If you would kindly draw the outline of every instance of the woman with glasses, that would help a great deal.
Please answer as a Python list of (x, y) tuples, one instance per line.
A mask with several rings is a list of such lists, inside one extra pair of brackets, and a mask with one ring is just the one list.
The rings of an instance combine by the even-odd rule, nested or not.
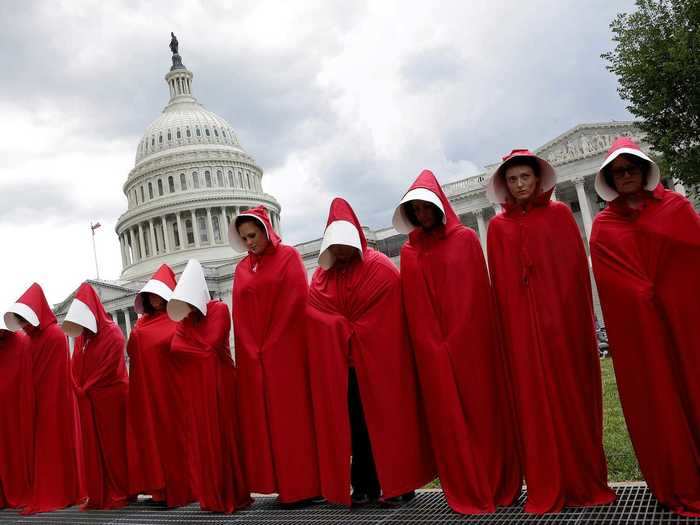
[(659, 168), (630, 138), (622, 137), (613, 143), (595, 181), (596, 191), (609, 205), (595, 217), (591, 237), (591, 256), (610, 342), (623, 411), (641, 470), (650, 488), (661, 504), (682, 515), (700, 516), (700, 356), (700, 219), (686, 198), (661, 186)]

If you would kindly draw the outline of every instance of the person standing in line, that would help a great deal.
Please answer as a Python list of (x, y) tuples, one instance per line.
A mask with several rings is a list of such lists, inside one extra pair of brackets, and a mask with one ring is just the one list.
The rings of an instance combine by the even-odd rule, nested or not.
[(213, 512), (230, 513), (249, 506), (252, 502), (244, 475), (235, 410), (235, 370), (229, 343), (231, 319), (228, 307), (220, 300), (211, 300), (201, 263), (190, 258), (167, 305), (167, 313), (178, 325), (171, 344), (171, 361), (176, 390), (176, 402), (184, 429), (187, 447), (182, 453), (187, 457), (194, 495), (198, 500), (201, 509)]
[(526, 512), (536, 513), (557, 512), (566, 507), (599, 505), (613, 502), (617, 495), (607, 486), (607, 466), (602, 443), (602, 384), (594, 322), (589, 265), (580, 231), (568, 206), (550, 199), (556, 182), (555, 171), (547, 161), (526, 150), (512, 150), (487, 181), (487, 196), (491, 202), (501, 204), (504, 210), (489, 222), (487, 244), (488, 260), (514, 395), (520, 451), (527, 488)]
[(308, 308), (309, 363), (321, 478), (322, 494), (329, 501), (345, 505), (362, 505), (381, 498), (382, 505), (396, 506), (412, 498), (415, 490), (435, 478), (435, 470), (421, 411), (414, 360), (410, 346), (401, 299), (401, 284), (398, 270), (386, 256), (368, 247), (362, 228), (353, 210), (345, 200), (336, 197), (332, 202), (319, 256), (319, 267), (312, 277)]
[(612, 145), (595, 179), (596, 192), (609, 204), (595, 217), (591, 237), (591, 256), (611, 349), (621, 404), (640, 467), (650, 489), (662, 505), (681, 515), (700, 517), (700, 324), (700, 218), (687, 199), (661, 185), (659, 167), (630, 137), (620, 137)]
[(150, 494), (153, 500), (172, 508), (186, 505), (194, 501), (187, 465), (182, 451), (186, 449), (186, 440), (174, 401), (175, 395), (170, 358), (170, 348), (177, 324), (167, 316), (166, 306), (176, 285), (175, 275), (168, 265), (162, 264), (136, 296), (133, 308), (140, 316), (130, 334), (127, 346), (129, 358), (129, 392), (127, 437), (129, 466), (129, 495)]
[(493, 513), (498, 505), (511, 505), (520, 495), (522, 479), (515, 438), (514, 417), (504, 359), (497, 331), (497, 322), (490, 283), (483, 252), (479, 239), (473, 230), (462, 225), (432, 172), (424, 169), (402, 199), (393, 216), (393, 226), (398, 232), (410, 236), (401, 251), (401, 280), (409, 330), (414, 348), (430, 434), (441, 483), (447, 502), (454, 511), (464, 514)]
[(83, 456), (88, 500), (82, 509), (110, 509), (123, 507), (128, 504), (128, 477), (126, 439), (126, 415), (129, 383), (125, 360), (125, 341), (121, 330), (106, 312), (97, 294), (90, 284), (84, 282), (78, 289), (61, 326), (68, 336), (75, 338), (72, 360), (72, 379), (77, 396), (82, 432)]
[(261, 205), (237, 216), (229, 231), (229, 243), (239, 252), (249, 252), (236, 266), (233, 283), (232, 310), (236, 352), (238, 413), (246, 477), (251, 491), (258, 493), (278, 493), (280, 503), (297, 505), (310, 503), (320, 495), (320, 486), (308, 373), (305, 322), (308, 287), (305, 267), (298, 252), (292, 247), (282, 244), (280, 237), (274, 230), (266, 209)]
[(77, 406), (71, 380), (69, 348), (67, 338), (59, 326), (40, 285), (34, 282), (4, 316), (6, 326), (13, 331), (23, 330), (28, 335), (32, 364), (32, 379), (34, 395), (33, 424), (33, 454), (31, 470), (32, 492), (30, 500), (23, 509), (23, 515), (56, 510), (82, 503), (86, 497), (81, 461), (81, 432)]

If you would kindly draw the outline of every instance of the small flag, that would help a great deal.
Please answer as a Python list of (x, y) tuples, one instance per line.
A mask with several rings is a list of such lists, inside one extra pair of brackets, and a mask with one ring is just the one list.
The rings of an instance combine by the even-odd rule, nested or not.
[(100, 222), (97, 222), (94, 224), (91, 223), (91, 228), (93, 232), (97, 229), (101, 227), (101, 226)]

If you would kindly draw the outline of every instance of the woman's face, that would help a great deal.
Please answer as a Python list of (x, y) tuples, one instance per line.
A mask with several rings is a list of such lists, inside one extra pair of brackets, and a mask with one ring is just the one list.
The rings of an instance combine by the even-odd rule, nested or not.
[(335, 264), (342, 266), (347, 264), (359, 255), (359, 251), (354, 247), (346, 245), (338, 244), (332, 244), (328, 249), (333, 255), (335, 259)]
[(617, 157), (610, 165), (608, 169), (613, 181), (616, 191), (621, 195), (629, 195), (639, 193), (643, 188), (643, 175), (641, 167), (623, 154)]
[(505, 180), (510, 194), (515, 201), (519, 204), (526, 204), (533, 196), (537, 187), (538, 179), (533, 168), (527, 165), (516, 165), (506, 169), (505, 174)]
[(158, 312), (164, 310), (166, 305), (166, 301), (161, 297), (155, 294), (151, 293), (147, 293), (147, 299), (150, 305), (154, 311)]
[(410, 205), (420, 226), (425, 230), (430, 230), (439, 224), (441, 219), (439, 211), (435, 205), (429, 202), (420, 200), (410, 201)]
[(247, 249), (254, 254), (259, 255), (263, 253), (267, 247), (269, 242), (265, 233), (255, 222), (243, 222), (238, 228), (238, 233), (245, 244)]

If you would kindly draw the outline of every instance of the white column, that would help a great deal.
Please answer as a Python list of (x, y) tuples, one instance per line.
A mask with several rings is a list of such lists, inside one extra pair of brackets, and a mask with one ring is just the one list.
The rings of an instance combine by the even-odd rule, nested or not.
[(487, 231), (486, 226), (483, 215), (483, 210), (480, 209), (474, 212), (477, 220), (478, 230), (479, 235), (482, 247), (482, 249), (486, 250), (486, 245)]
[(206, 217), (210, 244), (212, 247), (215, 243), (214, 235), (213, 232), (213, 228), (211, 210), (208, 206), (206, 209), (207, 217)]
[(220, 228), (222, 233), (223, 238), (222, 239), (224, 243), (228, 243), (228, 223), (225, 206), (221, 206), (221, 224)]
[(123, 313), (125, 317), (125, 335), (127, 340), (128, 340), (131, 332), (131, 322), (129, 312), (129, 308), (127, 308), (122, 310)]
[(122, 268), (126, 267), (125, 251), (124, 244), (124, 240), (123, 235), (119, 235), (120, 250), (122, 262)]
[(165, 253), (169, 253), (171, 249), (170, 247), (170, 243), (168, 229), (168, 225), (166, 216), (162, 216), (161, 219), (163, 238)]
[(193, 229), (194, 238), (195, 242), (195, 247), (198, 248), (200, 247), (199, 230), (199, 229), (196, 218), (195, 210), (190, 210)]
[(584, 181), (586, 180), (582, 177), (578, 177), (573, 180), (576, 190), (586, 235), (586, 239), (590, 240), (592, 225), (592, 216), (589, 202), (585, 190)]
[(151, 242), (151, 256), (153, 256), (157, 255), (157, 249), (155, 229), (154, 221), (151, 217), (151, 219), (149, 219), (149, 234)]
[(144, 240), (142, 223), (138, 223), (138, 233), (140, 249), (140, 259), (144, 259), (146, 256), (145, 245)]
[(176, 220), (177, 224), (179, 241), (181, 250), (185, 248), (186, 246), (186, 237), (182, 227), (182, 222), (180, 214), (180, 212), (178, 212), (174, 215), (176, 215)]

